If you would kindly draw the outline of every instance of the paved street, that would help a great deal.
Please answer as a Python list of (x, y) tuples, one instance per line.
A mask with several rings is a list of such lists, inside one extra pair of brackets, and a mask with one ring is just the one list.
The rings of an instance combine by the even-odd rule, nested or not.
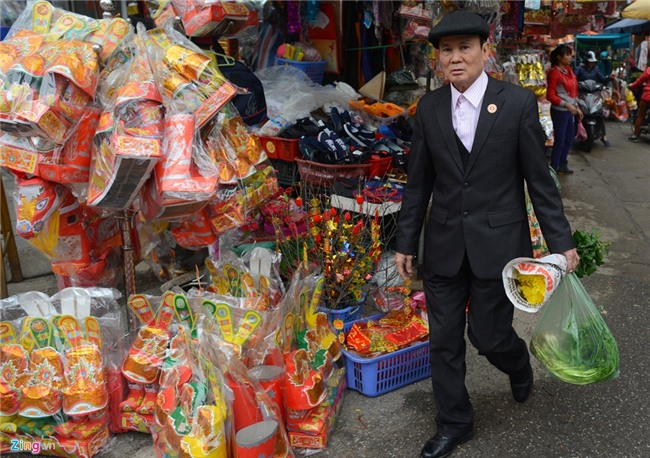
[[(631, 132), (628, 124), (609, 122), (607, 127), (612, 147), (607, 149), (599, 142), (591, 153), (572, 152), (569, 164), (575, 171), (574, 175), (560, 177), (564, 202), (573, 229), (588, 230), (596, 227), (611, 245), (606, 264), (597, 273), (582, 282), (601, 310), (619, 345), (621, 376), (615, 380), (587, 386), (568, 385), (547, 376), (542, 366), (534, 360), (535, 383), (533, 395), (525, 404), (516, 404), (511, 397), (507, 377), (492, 367), (468, 344), (467, 384), (475, 411), (476, 438), (455, 450), (453, 457), (649, 457), (650, 453), (650, 355), (647, 348), (650, 313), (650, 136), (635, 144), (626, 141)], [(370, 398), (353, 391), (346, 392), (343, 406), (328, 448), (317, 456), (336, 458), (417, 457), (423, 444), (434, 431), (435, 409), (429, 380), (425, 380), (377, 398)], [(115, 438), (99, 456), (106, 458), (130, 456), (135, 458), (154, 457), (148, 436), (137, 434), (127, 434)], [(54, 293), (55, 287), (51, 275), (8, 286), (10, 294), (32, 289)], [(515, 327), (527, 343), (539, 316), (515, 310)], [(39, 270), (33, 251), (21, 241), (21, 257), (24, 273)]]

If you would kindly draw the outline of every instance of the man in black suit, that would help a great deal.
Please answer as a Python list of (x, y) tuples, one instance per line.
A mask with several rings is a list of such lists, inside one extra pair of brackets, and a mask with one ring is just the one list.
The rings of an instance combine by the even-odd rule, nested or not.
[(428, 204), (432, 200), (425, 234), (424, 269), (424, 287), (428, 308), (433, 391), (437, 406), (436, 433), (424, 446), (420, 456), (427, 458), (446, 456), (458, 445), (472, 438), (473, 432), (473, 410), (465, 384), (465, 325), (467, 321), (469, 340), (494, 366), (508, 375), (514, 400), (522, 403), (529, 397), (534, 380), (526, 343), (512, 329), (513, 307), (505, 293), (501, 275), (506, 262), (518, 257), (533, 257), (525, 202), (524, 181), (550, 251), (565, 254), (568, 270), (573, 272), (580, 260), (573, 245), (571, 229), (563, 211), (561, 198), (547, 167), (544, 149), (544, 136), (538, 117), (537, 101), (533, 93), (527, 89), (490, 78), (483, 69), (489, 55), (487, 24), (479, 15), (459, 10), (444, 18), (430, 31), (429, 40), (440, 52), (440, 61), (449, 84), (424, 96), (418, 104), (409, 163), (408, 181), (403, 198), (398, 227), (395, 262), (402, 277), (411, 276), (413, 255), (417, 250), (420, 232)]

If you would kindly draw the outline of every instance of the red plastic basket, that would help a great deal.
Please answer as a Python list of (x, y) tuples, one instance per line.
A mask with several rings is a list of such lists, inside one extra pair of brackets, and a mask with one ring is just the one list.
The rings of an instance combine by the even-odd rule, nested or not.
[(302, 181), (308, 184), (321, 187), (327, 187), (338, 181), (348, 179), (356, 179), (368, 176), (371, 167), (370, 163), (364, 164), (342, 165), (337, 165), (323, 164), (300, 159), (295, 159), (298, 166), (298, 170)]
[(277, 159), (285, 161), (293, 161), (297, 158), (302, 157), (298, 145), (298, 139), (288, 139), (277, 137), (271, 137), (259, 136), (259, 138), (265, 151), (270, 159)]
[(370, 166), (369, 177), (382, 177), (390, 170), (392, 163), (392, 156), (387, 156), (389, 157), (375, 159), (371, 158), (370, 162)]

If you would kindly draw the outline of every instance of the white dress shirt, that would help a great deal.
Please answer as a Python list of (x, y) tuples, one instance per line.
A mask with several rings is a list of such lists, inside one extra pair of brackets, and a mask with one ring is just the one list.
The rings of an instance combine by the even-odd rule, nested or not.
[(458, 137), (469, 152), (471, 152), (475, 135), (481, 107), (488, 82), (488, 77), (486, 73), (482, 72), (478, 79), (463, 93), (460, 92), (451, 84), (452, 120), (453, 127)]

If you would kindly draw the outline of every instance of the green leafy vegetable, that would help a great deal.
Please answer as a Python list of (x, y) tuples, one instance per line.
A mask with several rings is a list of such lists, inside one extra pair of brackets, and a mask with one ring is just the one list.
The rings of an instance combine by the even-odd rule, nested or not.
[(551, 332), (535, 335), (530, 344), (531, 353), (546, 367), (549, 372), (564, 382), (579, 385), (589, 384), (612, 378), (618, 375), (619, 358), (617, 345), (611, 332), (602, 320), (593, 320), (593, 321), (581, 324), (577, 331), (576, 336), (566, 334), (566, 329), (561, 335)]
[(596, 271), (598, 267), (604, 264), (605, 257), (608, 253), (610, 244), (602, 241), (600, 238), (600, 234), (597, 230), (592, 228), (591, 232), (588, 232), (576, 230), (573, 235), (574, 244), (580, 258), (580, 262), (574, 273), (580, 278), (591, 275)]
[(572, 273), (563, 278), (547, 305), (535, 329), (530, 344), (531, 353), (537, 358), (552, 375), (567, 383), (582, 385), (593, 383), (617, 377), (619, 373), (619, 351), (614, 336), (596, 306), (576, 275)]

